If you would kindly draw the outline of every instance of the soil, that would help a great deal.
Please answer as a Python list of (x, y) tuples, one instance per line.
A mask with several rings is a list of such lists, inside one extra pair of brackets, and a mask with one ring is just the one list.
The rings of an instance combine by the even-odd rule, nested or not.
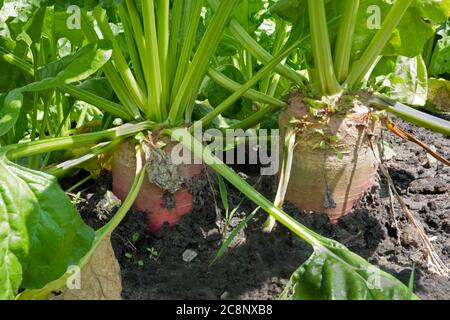
[[(172, 229), (166, 228), (154, 235), (147, 231), (143, 214), (132, 210), (112, 236), (114, 249), (121, 266), (124, 299), (277, 299), (291, 275), (311, 254), (311, 248), (283, 226), (277, 226), (271, 235), (261, 232), (266, 216), (262, 210), (233, 241), (227, 253), (215, 263), (211, 264), (221, 244), (225, 222), (224, 214), (214, 174), (210, 172), (196, 183), (194, 211)], [(333, 226), (325, 215), (308, 215), (288, 204), (284, 208), (303, 224), (323, 235), (339, 241), (361, 256), (407, 283), (415, 264), (415, 291), (423, 299), (450, 299), (450, 280), (430, 273), (427, 269), (426, 257), (417, 233), (406, 220), (398, 204), (394, 199), (395, 216), (398, 221), (398, 230), (393, 222), (388, 189), (384, 178), (379, 177), (376, 185), (339, 224)], [(424, 151), (414, 144), (401, 140), (392, 134), (383, 132), (384, 139), (395, 152), (395, 156), (386, 163), (393, 180), (414, 216), (421, 222), (442, 260), (450, 266), (450, 209), (449, 192), (450, 168), (429, 159)], [(86, 221), (94, 227), (98, 227), (105, 222), (112, 213), (111, 206), (114, 197), (107, 191), (111, 186), (111, 177), (106, 174), (97, 180), (95, 187), (84, 193), (87, 202), (81, 202), (80, 209)], [(395, 119), (398, 126), (432, 146), (446, 158), (450, 158), (450, 139), (446, 137)], [(234, 167), (247, 181), (270, 199), (274, 197), (276, 182), (274, 177), (260, 177), (258, 166)], [(230, 223), (229, 231), (254, 210), (255, 206), (234, 188), (228, 185), (230, 208), (234, 208), (242, 202)]]

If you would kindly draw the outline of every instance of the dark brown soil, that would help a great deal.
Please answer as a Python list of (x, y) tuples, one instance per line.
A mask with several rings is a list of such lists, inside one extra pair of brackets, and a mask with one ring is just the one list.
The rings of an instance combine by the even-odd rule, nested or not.
[[(311, 248), (280, 225), (269, 235), (262, 232), (261, 227), (266, 217), (265, 212), (259, 212), (243, 232), (236, 237), (226, 255), (214, 264), (210, 264), (221, 244), (224, 216), (214, 174), (209, 173), (195, 189), (195, 211), (174, 228), (151, 234), (146, 230), (143, 214), (131, 212), (113, 235), (113, 244), (122, 269), (123, 299), (277, 299), (292, 272), (310, 256)], [(395, 213), (398, 218), (399, 230), (395, 228), (390, 210), (390, 198), (385, 180), (380, 178), (377, 186), (364, 197), (354, 210), (337, 225), (329, 224), (327, 217), (319, 215), (307, 215), (288, 205), (284, 208), (305, 225), (325, 236), (338, 240), (360, 255), (407, 283), (414, 263), (416, 267), (415, 290), (422, 299), (450, 299), (450, 280), (431, 274), (427, 270), (423, 247), (415, 230), (409, 225), (395, 200)], [(425, 152), (412, 143), (402, 141), (391, 134), (384, 132), (384, 138), (396, 152), (396, 157), (387, 162), (390, 173), (411, 211), (422, 223), (428, 236), (432, 238), (437, 252), (446, 264), (450, 265), (450, 207), (449, 194), (450, 168), (428, 160)], [(97, 186), (88, 197), (88, 202), (83, 205), (82, 213), (91, 224), (99, 224), (94, 215), (102, 214), (105, 218), (104, 194), (110, 183), (110, 177), (106, 176), (97, 181)], [(450, 159), (450, 141), (447, 137), (395, 120), (399, 126), (430, 145), (435, 146), (438, 152)], [(235, 168), (258, 190), (272, 199), (274, 194), (274, 177), (258, 177), (259, 169), (255, 167)], [(244, 200), (231, 222), (233, 229), (255, 206), (229, 185), (229, 199), (232, 209)], [(185, 262), (182, 255), (190, 248), (198, 255), (190, 262)]]

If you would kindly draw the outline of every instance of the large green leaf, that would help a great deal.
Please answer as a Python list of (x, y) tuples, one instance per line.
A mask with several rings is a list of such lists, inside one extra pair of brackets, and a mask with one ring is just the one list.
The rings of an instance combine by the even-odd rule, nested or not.
[(427, 107), (431, 109), (434, 112), (441, 112), (450, 113), (450, 81), (444, 79), (440, 79), (430, 78), (429, 81), (429, 90)]
[(76, 12), (67, 12), (67, 10), (61, 11), (57, 11), (52, 8), (47, 8), (44, 26), (43, 31), (41, 35), (49, 39), (51, 43), (56, 44), (57, 41), (62, 38), (67, 38), (71, 42), (72, 46), (81, 47), (83, 43), (84, 39), (84, 35), (81, 29), (75, 24), (71, 27), (70, 23), (75, 23), (75, 20), (73, 20), (78, 18)]
[(450, 19), (445, 22), (437, 33), (437, 35), (440, 37), (436, 44), (430, 63), (429, 69), (430, 75), (437, 77), (438, 76), (446, 74), (450, 74)]
[(242, 0), (235, 9), (234, 13), (234, 17), (245, 30), (250, 34), (254, 32), (264, 20), (264, 16), (261, 14), (264, 9), (264, 2), (260, 0)]
[(98, 70), (110, 59), (112, 51), (111, 43), (107, 40), (101, 40), (94, 43), (90, 43), (72, 55), (65, 57), (58, 61), (53, 62), (39, 69), (38, 76), (42, 80), (31, 83), (21, 88), (16, 89), (10, 92), (5, 99), (3, 108), (0, 111), (0, 137), (8, 132), (15, 124), (19, 116), (23, 103), (23, 92), (36, 92), (61, 87), (65, 85), (83, 80), (93, 74)]
[[(415, 0), (403, 17), (400, 23), (394, 31), (383, 51), (383, 55), (415, 57), (422, 53), (424, 45), (435, 34), (435, 26), (446, 19), (450, 13), (450, 0)], [(381, 26), (385, 18), (395, 2), (391, 0), (374, 0), (372, 1), (361, 1), (358, 12), (356, 26), (353, 38), (351, 60), (354, 62), (358, 61)], [(307, 23), (308, 19), (306, 0), (280, 0), (270, 9), (275, 13), (288, 20), (294, 23), (294, 27), (303, 24), (302, 33), (309, 28)], [(326, 5), (328, 20), (338, 17), (342, 12), (343, 1), (337, 0), (327, 0)], [(330, 27), (330, 41), (334, 45), (334, 36), (338, 31), (340, 22)], [(311, 54), (308, 41), (305, 41), (303, 45), (307, 56)]]
[(114, 93), (106, 78), (90, 78), (83, 82), (79, 85), (77, 85), (77, 88), (87, 91), (96, 95), (103, 98), (111, 101), (114, 95)]
[(64, 274), (70, 265), (76, 265), (81, 258), (89, 251), (95, 235), (93, 230), (84, 223), (68, 197), (59, 186), (55, 177), (46, 174), (21, 167), (7, 160), (5, 156), (0, 156), (0, 299), (13, 299), (20, 288), (40, 288)]
[[(13, 128), (19, 117), (23, 103), (23, 96), (19, 91), (18, 94), (8, 94), (5, 98), (3, 103), (3, 107), (0, 111), (0, 136), (6, 134), (9, 130)], [(12, 93), (16, 93), (13, 90)]]
[(285, 299), (302, 300), (400, 300), (419, 299), (403, 283), (387, 273), (374, 266), (339, 243), (330, 239), (323, 238), (318, 240), (312, 255), (292, 276), (285, 291), (281, 297)]
[(98, 42), (94, 42), (87, 45), (75, 53), (60, 60), (49, 63), (38, 71), (39, 77), (44, 80), (37, 83), (30, 84), (29, 86), (25, 87), (27, 91), (45, 90), (53, 87), (67, 84), (83, 80), (96, 72), (111, 58), (112, 52), (112, 44), (107, 40), (99, 40)]
[(378, 64), (371, 75), (374, 80), (374, 86), (380, 92), (385, 94), (391, 98), (405, 104), (415, 106), (424, 106), (427, 100), (428, 88), (428, 74), (425, 63), (421, 55), (413, 58), (409, 58), (401, 56), (395, 57), (384, 57)]
[(35, 13), (27, 22), (27, 23), (25, 27), (27, 31), (26, 32), (30, 39), (32, 43), (36, 44), (40, 42), (41, 40), (42, 29), (43, 27), (47, 9), (46, 7), (40, 7)]

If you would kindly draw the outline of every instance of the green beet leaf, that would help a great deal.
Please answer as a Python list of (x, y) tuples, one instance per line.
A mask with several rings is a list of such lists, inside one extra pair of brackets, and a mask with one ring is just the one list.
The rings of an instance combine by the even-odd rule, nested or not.
[(257, 0), (242, 0), (237, 6), (234, 13), (234, 17), (245, 30), (251, 35), (259, 26), (263, 21), (264, 17), (261, 13), (265, 10), (263, 1)]
[[(415, 57), (422, 53), (424, 45), (434, 34), (436, 25), (446, 20), (450, 12), (450, 0), (415, 0), (405, 14), (403, 18), (383, 50), (383, 55)], [(351, 59), (353, 63), (357, 62), (383, 23), (384, 19), (393, 5), (393, 1), (389, 0), (374, 0), (372, 1), (361, 1), (358, 12), (356, 26), (353, 38)], [(307, 0), (280, 0), (271, 7), (272, 12), (291, 22), (296, 26), (301, 25), (302, 35), (309, 31), (308, 23)], [(343, 1), (330, 0), (325, 2), (328, 22), (334, 18), (338, 18), (342, 12), (343, 8)], [(341, 20), (338, 23), (329, 25), (330, 40), (334, 45), (334, 38), (338, 31)], [(307, 56), (312, 54), (310, 47), (309, 41), (305, 41), (303, 47), (309, 61), (313, 60)]]
[(7, 160), (5, 156), (0, 156), (0, 299), (13, 299), (18, 292), (19, 288), (35, 289), (40, 288), (64, 274), (69, 266), (76, 265), (83, 256), (88, 252), (95, 237), (94, 231), (84, 223), (68, 197), (59, 186), (55, 178), (44, 173), (31, 170), (17, 165)]
[(424, 61), (421, 55), (413, 58), (409, 58), (401, 56), (395, 57), (384, 57), (377, 65), (372, 74), (372, 87), (378, 88), (378, 91), (385, 94), (396, 101), (413, 106), (423, 106), (426, 104), (428, 92), (428, 72)]
[(437, 33), (440, 38), (437, 42), (432, 56), (429, 69), (430, 69), (430, 75), (437, 77), (446, 74), (450, 74), (450, 19), (440, 27)]
[(353, 253), (341, 244), (333, 240), (321, 237), (319, 240), (311, 257), (294, 273), (281, 297), (282, 299), (301, 300), (409, 300), (418, 298), (408, 287), (394, 277), (374, 266), (359, 256)]
[(72, 55), (65, 57), (58, 61), (53, 62), (43, 67), (38, 71), (40, 80), (29, 84), (21, 88), (16, 89), (10, 92), (5, 99), (3, 107), (0, 111), (0, 136), (6, 134), (15, 124), (20, 114), (20, 111), (23, 105), (23, 92), (34, 92), (52, 89), (83, 80), (96, 72), (110, 59), (112, 52), (111, 43), (107, 40), (101, 40), (87, 45)]

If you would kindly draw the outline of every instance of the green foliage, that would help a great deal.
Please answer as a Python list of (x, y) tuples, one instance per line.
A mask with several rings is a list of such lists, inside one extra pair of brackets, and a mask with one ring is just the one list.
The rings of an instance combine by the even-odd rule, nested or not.
[[(433, 35), (434, 30), (434, 26), (446, 20), (450, 13), (450, 0), (415, 0), (413, 4), (407, 11), (400, 24), (393, 33), (383, 53), (385, 55), (403, 55), (409, 57), (413, 57), (420, 54), (426, 41)], [(358, 10), (357, 23), (353, 40), (352, 61), (357, 61), (363, 51), (378, 30), (387, 14), (392, 7), (394, 1), (386, 0), (375, 0), (373, 1), (362, 1)], [(279, 0), (271, 9), (272, 12), (295, 24), (303, 23), (308, 20), (306, 0)], [(342, 14), (343, 1), (326, 0), (327, 15), (329, 20)], [(335, 26), (330, 29), (330, 34), (336, 34), (339, 26)], [(378, 7), (380, 10), (378, 15), (377, 9)], [(431, 24), (425, 21), (430, 20)]]
[[(450, 0), (426, 1), (415, 0), (403, 16), (400, 22), (395, 28), (380, 54), (387, 56), (404, 56), (412, 58), (421, 54), (426, 43), (434, 34), (436, 25), (446, 20), (449, 15), (450, 5)], [(350, 64), (357, 65), (363, 54), (383, 24), (384, 20), (394, 5), (394, 1), (386, 0), (376, 0), (372, 1), (361, 1), (356, 19), (356, 24), (351, 45), (351, 59)], [(308, 30), (309, 19), (306, 0), (279, 0), (270, 10), (294, 24), (294, 31), (299, 26), (299, 36)], [(343, 9), (343, 1), (326, 0), (327, 20), (339, 19)], [(339, 21), (339, 23), (329, 25), (330, 43), (334, 48), (336, 35), (339, 31), (339, 26), (346, 21)], [(302, 47), (311, 68), (314, 68), (310, 41), (306, 41)]]
[(38, 73), (40, 81), (31, 83), (21, 88), (15, 89), (6, 96), (2, 110), (0, 112), (0, 136), (6, 134), (15, 124), (18, 120), (23, 103), (23, 92), (34, 92), (52, 89), (85, 79), (94, 73), (104, 65), (108, 61), (111, 56), (111, 45), (109, 41), (105, 40), (101, 40), (96, 43), (91, 43), (75, 53), (60, 60), (51, 63), (40, 69)]
[(234, 17), (245, 30), (250, 34), (256, 31), (263, 21), (264, 15), (264, 2), (260, 0), (241, 0), (237, 6), (234, 12)]
[(429, 81), (429, 87), (428, 100), (427, 107), (432, 111), (440, 113), (442, 112), (449, 113), (450, 111), (450, 81), (444, 79), (440, 79), (431, 78)]
[(430, 75), (436, 77), (446, 74), (450, 74), (450, 19), (448, 19), (439, 29), (437, 33), (438, 39), (434, 49), (433, 55), (432, 55), (429, 68)]
[(393, 57), (384, 57), (377, 65), (372, 74), (373, 87), (377, 89), (378, 92), (383, 93), (393, 99), (408, 105), (417, 106), (425, 106), (428, 92), (428, 72), (424, 61), (421, 55), (416, 57), (408, 58), (403, 56)]
[(11, 162), (2, 154), (0, 158), (0, 269), (0, 299), (13, 299), (18, 292), (19, 288), (28, 288), (35, 289), (40, 288), (64, 274), (69, 266), (77, 263), (88, 251), (94, 238), (94, 231), (84, 224), (79, 214), (72, 205), (70, 200), (59, 186), (55, 178), (46, 174), (21, 167)]
[(109, 100), (112, 100), (114, 96), (113, 91), (107, 80), (108, 79), (101, 77), (103, 78), (90, 78), (83, 82), (77, 86), (80, 89), (90, 92), (95, 95)]
[[(231, 92), (219, 85), (207, 76), (202, 84), (201, 90), (202, 96), (204, 96), (214, 108), (218, 106), (230, 96)], [(227, 111), (223, 113), (223, 116), (233, 119), (237, 119), (241, 120), (249, 116), (253, 113), (252, 108), (252, 101), (245, 98), (241, 98), (233, 104)], [(246, 82), (244, 75), (235, 67), (232, 65), (221, 65), (217, 70), (232, 80), (241, 84)]]
[(303, 300), (401, 300), (418, 299), (407, 286), (392, 276), (372, 265), (362, 258), (352, 252), (342, 245), (332, 240), (323, 238), (318, 238), (318, 243), (314, 248), (314, 252), (310, 258), (293, 274), (285, 290), (281, 297), (282, 299)]
[(81, 29), (73, 27), (69, 29), (68, 25), (68, 21), (75, 18), (72, 17), (73, 13), (67, 12), (66, 10), (62, 11), (58, 11), (51, 8), (47, 8), (46, 13), (42, 36), (48, 39), (51, 44), (56, 43), (59, 39), (65, 38), (69, 40), (72, 46), (77, 47), (83, 46), (84, 36)]

